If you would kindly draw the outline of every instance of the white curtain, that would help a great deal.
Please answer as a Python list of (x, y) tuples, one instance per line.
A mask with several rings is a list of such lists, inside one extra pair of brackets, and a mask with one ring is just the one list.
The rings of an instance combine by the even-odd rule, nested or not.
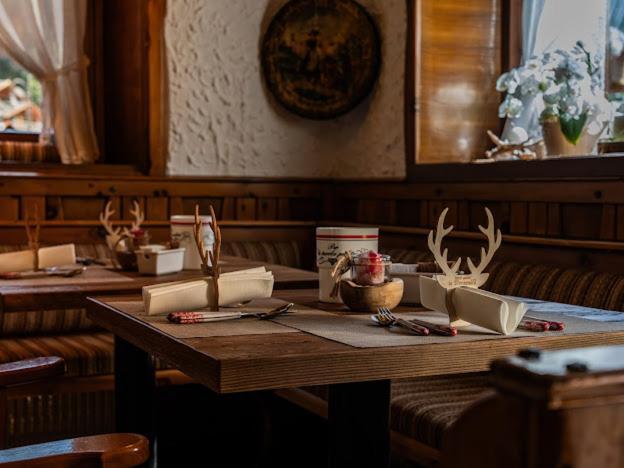
[[(529, 137), (534, 137), (539, 136), (539, 116), (543, 110), (543, 105), (540, 100), (533, 97), (525, 97), (523, 100), (523, 111), (516, 117), (506, 121), (502, 137), (504, 139), (519, 143), (523, 138), (516, 135), (511, 131), (515, 127), (520, 127), (526, 130)], [(535, 54), (535, 45), (539, 27), (546, 0), (523, 0), (522, 23), (522, 63)]]
[(41, 135), (41, 143), (49, 143), (54, 138), (63, 163), (77, 164), (94, 162), (99, 154), (94, 129), (92, 112), (86, 76), (88, 62), (83, 49), (87, 5), (86, 0), (0, 0), (0, 46), (18, 63), (41, 81), (43, 90), (43, 129)]
[[(558, 49), (571, 50), (577, 41), (581, 40), (592, 54), (601, 54), (603, 58), (606, 48), (606, 34), (607, 0), (523, 0), (523, 62), (533, 56)], [(538, 118), (543, 110), (543, 104), (541, 100), (529, 96), (524, 98), (524, 109), (517, 118), (507, 120), (503, 134), (503, 139), (514, 139), (513, 127), (522, 127), (527, 133), (529, 137), (541, 137), (541, 129)]]

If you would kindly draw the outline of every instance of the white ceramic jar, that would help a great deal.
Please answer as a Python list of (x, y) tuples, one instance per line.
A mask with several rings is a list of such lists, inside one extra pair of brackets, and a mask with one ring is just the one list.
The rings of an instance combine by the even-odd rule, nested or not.
[[(201, 270), (201, 259), (194, 239), (193, 228), (195, 219), (193, 215), (174, 215), (170, 217), (171, 231), (171, 240), (178, 243), (180, 248), (185, 248), (184, 257), (184, 270)], [(201, 216), (202, 222), (204, 243), (207, 250), (211, 250), (214, 243), (214, 234), (208, 225), (211, 220), (211, 216)]]
[[(337, 303), (341, 302), (339, 298), (332, 298), (330, 295), (333, 285), (331, 274), (331, 270), (336, 262), (339, 255), (346, 252), (350, 252), (356, 254), (371, 250), (377, 252), (378, 248), (379, 228), (341, 227), (318, 227), (316, 232), (317, 266), (319, 270), (319, 300), (325, 302), (332, 302)], [(347, 272), (344, 277), (349, 278), (351, 273)]]

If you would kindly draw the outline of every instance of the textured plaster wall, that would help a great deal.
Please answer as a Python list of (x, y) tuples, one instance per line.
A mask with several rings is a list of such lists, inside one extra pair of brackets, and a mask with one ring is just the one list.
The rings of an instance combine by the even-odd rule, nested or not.
[(166, 22), (171, 118), (168, 171), (172, 175), (281, 176), (342, 178), (403, 176), (405, 172), (403, 130), (403, 89), (406, 16), (404, 0), (360, 0), (376, 20), (382, 35), (382, 68), (379, 80), (371, 95), (354, 110), (334, 120), (321, 122), (300, 118), (281, 108), (266, 90), (261, 73), (259, 50), (262, 34), (284, 0), (173, 0), (168, 3), (168, 16)]

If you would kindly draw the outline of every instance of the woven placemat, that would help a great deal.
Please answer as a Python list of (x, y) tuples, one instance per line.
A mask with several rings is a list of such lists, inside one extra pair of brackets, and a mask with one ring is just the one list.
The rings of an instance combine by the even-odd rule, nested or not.
[(0, 278), (0, 287), (4, 286), (15, 287), (44, 286), (54, 286), (77, 285), (124, 282), (128, 282), (133, 281), (133, 279), (118, 272), (106, 268), (95, 266), (97, 267), (89, 267), (82, 273), (72, 277), (50, 276), (34, 278), (14, 279), (5, 280)]
[[(267, 320), (261, 320), (251, 317), (247, 318), (196, 324), (176, 324), (168, 322), (165, 315), (151, 316), (146, 316), (143, 301), (121, 301), (117, 302), (108, 302), (108, 304), (120, 310), (141, 320), (167, 334), (176, 338), (194, 338), (230, 336), (288, 333), (297, 333), (296, 329)], [(222, 311), (239, 311), (243, 312), (254, 311), (268, 311), (284, 304), (284, 301), (277, 299), (258, 299), (242, 307), (233, 307), (222, 308)]]
[[(502, 335), (474, 325), (459, 329), (458, 335), (454, 337), (436, 335), (422, 336), (414, 335), (399, 327), (387, 328), (381, 327), (373, 323), (369, 314), (358, 314), (342, 312), (329, 312), (311, 309), (302, 309), (291, 315), (275, 318), (275, 322), (327, 339), (355, 347), (364, 348), (403, 346), (426, 344), (504, 339), (513, 339), (518, 337), (566, 335), (624, 330), (624, 322), (603, 322), (585, 319), (557, 312), (544, 312), (532, 310), (527, 314), (535, 317), (565, 322), (565, 331), (535, 332), (519, 330), (508, 336)], [(428, 311), (397, 313), (396, 315), (406, 319), (417, 318), (438, 324), (448, 324), (448, 316), (440, 312)], [(565, 306), (565, 310), (569, 313), (575, 306)]]

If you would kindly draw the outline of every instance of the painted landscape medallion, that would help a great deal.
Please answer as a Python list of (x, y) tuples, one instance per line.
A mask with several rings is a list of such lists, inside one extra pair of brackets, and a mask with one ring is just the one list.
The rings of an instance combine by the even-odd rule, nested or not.
[(353, 0), (290, 0), (274, 17), (264, 38), (262, 49), (262, 61), (264, 73), (269, 88), (278, 101), (289, 110), (301, 116), (316, 119), (329, 119), (350, 111), (370, 93), (378, 76), (380, 65), (380, 41), (376, 25), (363, 7)]

